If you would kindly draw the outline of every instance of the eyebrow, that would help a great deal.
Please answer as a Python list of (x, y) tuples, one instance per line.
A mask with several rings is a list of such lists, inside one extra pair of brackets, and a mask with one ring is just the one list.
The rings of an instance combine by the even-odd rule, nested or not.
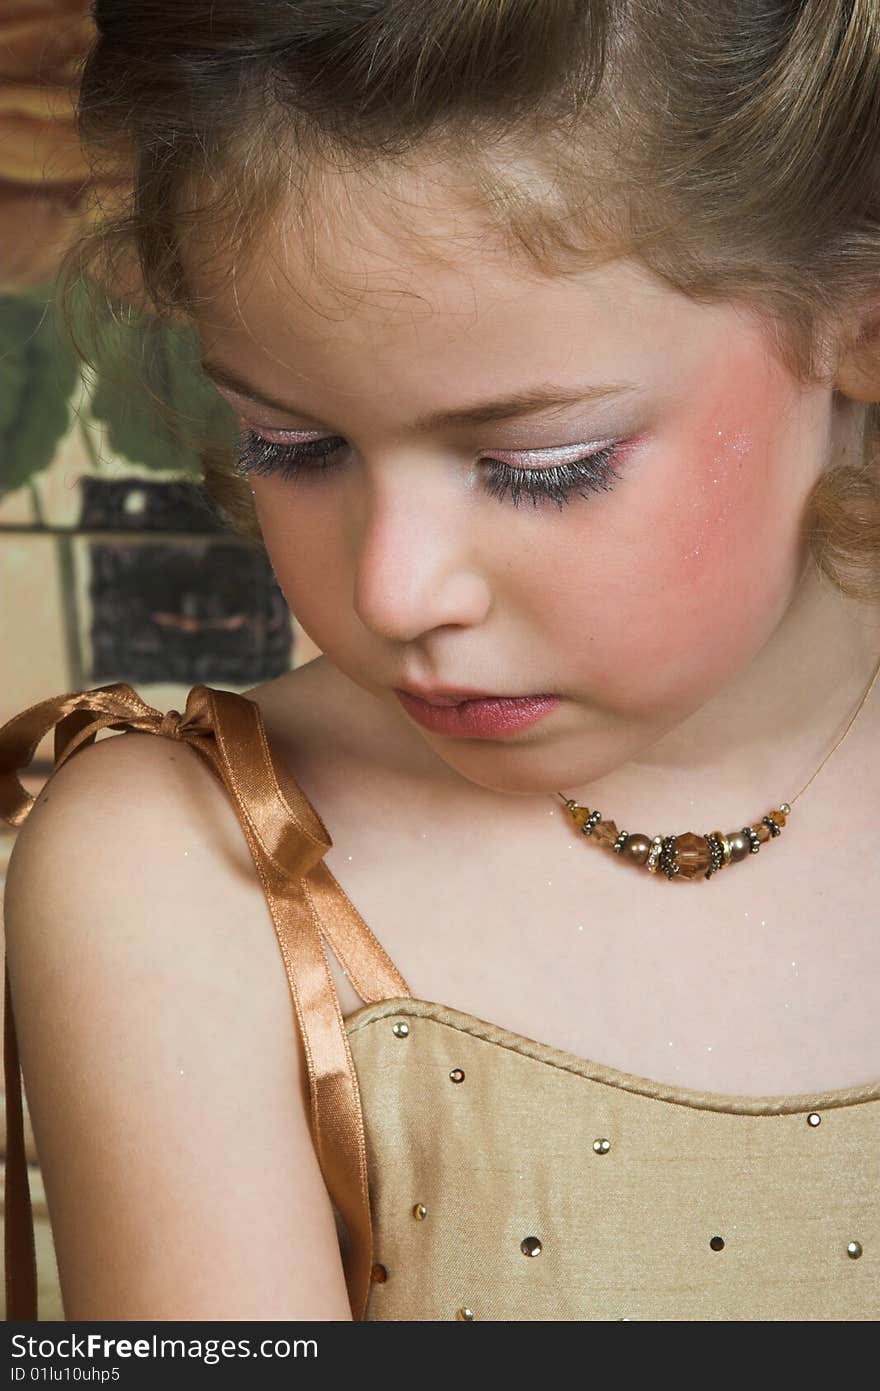
[[(443, 427), (483, 424), (509, 419), (579, 402), (596, 401), (625, 394), (637, 389), (627, 383), (580, 385), (567, 388), (552, 384), (539, 385), (495, 399), (424, 415), (415, 420), (413, 429), (427, 431)], [(224, 365), (204, 359), (201, 365), (207, 376), (217, 384), (252, 401), (283, 413), (311, 418), (310, 414), (294, 404), (272, 397)]]

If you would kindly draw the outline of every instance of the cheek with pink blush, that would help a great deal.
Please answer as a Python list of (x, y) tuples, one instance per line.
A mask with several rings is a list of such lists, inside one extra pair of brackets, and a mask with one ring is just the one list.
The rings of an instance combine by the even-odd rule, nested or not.
[[(566, 617), (560, 608), (547, 626), (560, 643), (566, 628), (573, 672), (582, 671), (586, 685), (608, 707), (629, 715), (659, 714), (705, 698), (749, 662), (769, 636), (790, 600), (802, 557), (799, 539), (802, 502), (791, 480), (798, 475), (799, 432), (786, 441), (778, 425), (791, 401), (779, 382), (748, 381), (708, 395), (708, 403), (695, 420), (693, 408), (656, 445), (637, 478), (626, 478), (641, 495), (615, 513), (614, 544), (586, 574), (595, 573), (595, 602)], [(744, 425), (742, 399), (752, 402)]]
[[(664, 565), (658, 579), (683, 601), (688, 593), (701, 597), (735, 626), (740, 615), (748, 628), (755, 599), (770, 611), (795, 578), (801, 561), (800, 532), (804, 499), (800, 495), (803, 441), (799, 430), (786, 433), (780, 424), (791, 406), (792, 393), (777, 381), (763, 384), (750, 378), (744, 381), (734, 400), (719, 401), (681, 443), (680, 487), (676, 489), (663, 527), (667, 540)], [(750, 401), (747, 424), (743, 422), (742, 400)]]

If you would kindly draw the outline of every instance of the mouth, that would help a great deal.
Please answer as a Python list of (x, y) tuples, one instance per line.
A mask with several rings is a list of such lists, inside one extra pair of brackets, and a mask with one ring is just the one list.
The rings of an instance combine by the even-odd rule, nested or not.
[(517, 696), (484, 695), (451, 691), (432, 691), (430, 700), (402, 688), (394, 688), (394, 693), (405, 711), (419, 724), (433, 732), (467, 738), (499, 738), (536, 723), (551, 711), (561, 701), (559, 696), (548, 694)]
[(410, 686), (406, 687), (393, 688), (396, 694), (410, 697), (426, 704), (438, 707), (449, 707), (476, 700), (514, 700), (539, 698), (532, 695), (524, 696), (488, 692), (469, 689), (440, 687), (432, 689)]

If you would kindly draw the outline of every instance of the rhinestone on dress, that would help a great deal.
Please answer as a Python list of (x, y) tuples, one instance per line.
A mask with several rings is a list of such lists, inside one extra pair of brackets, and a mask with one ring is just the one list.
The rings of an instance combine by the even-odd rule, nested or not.
[(449, 1074), (450, 1080), (454, 1083), (461, 1083), (465, 1078), (465, 1074), (463, 1070), (459, 1068), (452, 1069)]
[(847, 1246), (847, 1253), (850, 1258), (857, 1259), (862, 1256), (863, 1250), (861, 1243), (857, 1241), (850, 1241)]
[(817, 1113), (813, 1112), (808, 1114), (807, 1121), (812, 1128), (818, 1126), (821, 1122), (821, 1116)]
[(427, 1208), (425, 1204), (421, 1203), (417, 1203), (412, 1210), (413, 1216), (418, 1220), (424, 1220), (427, 1215)]
[(536, 1257), (541, 1253), (542, 1247), (540, 1240), (536, 1236), (531, 1236), (523, 1239), (521, 1243), (521, 1250), (525, 1256)]
[(408, 1036), (410, 1031), (407, 1022), (397, 1021), (392, 1026), (392, 1033), (397, 1037), (403, 1038)]
[(610, 1149), (610, 1141), (606, 1138), (598, 1138), (593, 1143), (593, 1149), (598, 1154), (606, 1154)]
[(458, 1320), (469, 1321), (474, 1319), (474, 1313), (469, 1307), (460, 1307), (457, 1312), (456, 1317)]
[(377, 1283), (383, 1283), (387, 1281), (387, 1268), (382, 1264), (378, 1263), (373, 1265), (371, 1273), (372, 1280)]
[(709, 1243), (710, 1247), (713, 1251), (719, 1251), (724, 1249), (724, 1239), (720, 1236), (715, 1235), (711, 1238)]

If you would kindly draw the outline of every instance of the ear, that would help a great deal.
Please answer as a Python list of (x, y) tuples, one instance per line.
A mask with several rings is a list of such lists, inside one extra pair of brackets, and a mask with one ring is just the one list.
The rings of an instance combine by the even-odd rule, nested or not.
[(880, 300), (872, 301), (855, 324), (855, 331), (841, 350), (836, 372), (834, 384), (837, 390), (854, 401), (863, 402), (880, 402)]

